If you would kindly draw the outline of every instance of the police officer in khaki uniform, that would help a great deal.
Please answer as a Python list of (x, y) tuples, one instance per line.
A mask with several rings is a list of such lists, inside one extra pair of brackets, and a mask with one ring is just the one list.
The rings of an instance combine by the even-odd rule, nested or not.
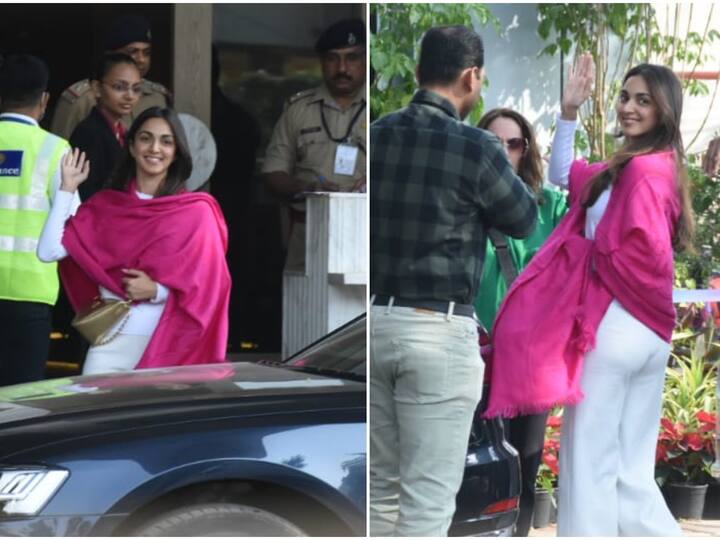
[(324, 31), (318, 40), (315, 48), (321, 62), (324, 84), (316, 88), (298, 93), (290, 99), (274, 130), (262, 167), (265, 183), (269, 190), (284, 201), (290, 203), (291, 227), (285, 271), (304, 271), (305, 239), (305, 207), (301, 194), (310, 191), (365, 191), (366, 171), (367, 132), (365, 25), (361, 19), (350, 19), (337, 22)]
[[(114, 19), (109, 27), (104, 39), (105, 52), (120, 52), (132, 57), (138, 67), (143, 78), (140, 99), (129, 117), (123, 119), (128, 128), (136, 116), (146, 109), (155, 106), (166, 107), (171, 96), (169, 91), (161, 84), (144, 79), (149, 70), (151, 61), (151, 31), (149, 22), (144, 16), (129, 14)], [(92, 90), (89, 79), (85, 79), (72, 85), (62, 93), (55, 110), (50, 131), (65, 139), (69, 140), (76, 125), (86, 118), (96, 103), (95, 94)]]

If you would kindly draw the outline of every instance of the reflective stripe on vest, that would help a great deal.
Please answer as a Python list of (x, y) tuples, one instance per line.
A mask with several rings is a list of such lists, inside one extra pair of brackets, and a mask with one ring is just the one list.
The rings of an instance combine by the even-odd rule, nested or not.
[(33, 172), (32, 172), (30, 196), (38, 197), (43, 196), (47, 197), (50, 181), (50, 166), (53, 155), (57, 147), (63, 140), (49, 133), (48, 133), (45, 138), (39, 151)]
[(5, 236), (0, 236), (0, 251), (17, 252), (36, 252), (38, 244), (38, 239), (34, 238)]
[(0, 195), (0, 209), (15, 210), (29, 210), (49, 212), (50, 208), (50, 204), (46, 195), (35, 196), (33, 195), (28, 196), (14, 195)]

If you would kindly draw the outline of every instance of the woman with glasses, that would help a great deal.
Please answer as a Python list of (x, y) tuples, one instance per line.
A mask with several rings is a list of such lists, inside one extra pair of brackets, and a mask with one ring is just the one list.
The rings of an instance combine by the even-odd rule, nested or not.
[[(520, 177), (536, 195), (539, 211), (536, 229), (526, 239), (517, 239), (501, 236), (516, 273), (521, 272), (540, 248), (567, 211), (566, 195), (556, 189), (543, 186), (543, 165), (534, 131), (528, 121), (518, 112), (505, 108), (497, 108), (487, 112), (480, 120), (478, 127), (489, 131), (498, 137), (504, 146), (511, 164)], [(522, 490), (519, 515), (514, 536), (528, 536), (535, 500), (535, 481), (541, 458), (548, 412), (539, 414), (525, 415), (506, 420), (506, 434), (510, 443), (516, 448), (520, 455), (522, 480)], [(477, 315), (488, 330), (492, 328), (496, 314), (509, 287), (493, 241), (489, 237), (487, 245), (482, 279), (475, 305)]]
[(80, 186), (79, 194), (83, 201), (104, 187), (119, 159), (125, 146), (126, 129), (121, 119), (129, 114), (140, 98), (142, 78), (139, 69), (130, 56), (120, 53), (110, 53), (102, 57), (97, 65), (91, 81), (92, 89), (98, 102), (88, 116), (77, 125), (70, 138), (71, 146), (78, 148), (84, 152), (90, 164), (89, 179)]

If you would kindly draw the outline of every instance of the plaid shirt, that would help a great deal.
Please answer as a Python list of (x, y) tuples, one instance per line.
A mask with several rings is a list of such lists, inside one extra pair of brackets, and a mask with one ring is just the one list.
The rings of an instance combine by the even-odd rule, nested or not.
[(515, 174), (498, 139), (489, 132), (462, 124), (453, 105), (440, 95), (427, 90), (419, 90), (409, 105), (374, 122), (370, 130), (370, 268), (371, 292), (409, 299), (434, 300), (470, 304), (474, 302), (482, 272), (488, 227), (493, 227), (512, 237), (521, 238), (530, 234), (535, 225), (538, 210), (533, 196), (522, 180)]

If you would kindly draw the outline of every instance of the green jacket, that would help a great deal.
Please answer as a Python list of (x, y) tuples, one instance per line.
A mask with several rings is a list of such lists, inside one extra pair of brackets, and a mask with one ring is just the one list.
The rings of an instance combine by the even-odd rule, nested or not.
[[(568, 211), (567, 198), (565, 194), (553, 188), (544, 187), (542, 192), (543, 204), (538, 206), (539, 212), (537, 224), (533, 232), (525, 239), (508, 238), (509, 251), (519, 273), (526, 267), (557, 225)], [(491, 330), (498, 310), (508, 290), (494, 247), (488, 238), (482, 278), (477, 297), (474, 304), (477, 315), (487, 329)]]

